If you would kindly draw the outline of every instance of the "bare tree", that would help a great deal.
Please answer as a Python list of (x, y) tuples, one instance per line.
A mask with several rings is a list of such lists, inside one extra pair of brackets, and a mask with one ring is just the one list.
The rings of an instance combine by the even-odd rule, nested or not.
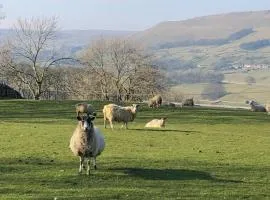
[(112, 75), (112, 79), (117, 95), (117, 99), (118, 101), (122, 100), (122, 94), (124, 89), (124, 85), (127, 81), (131, 81), (131, 77), (136, 71), (137, 66), (135, 62), (136, 61), (135, 56), (136, 58), (137, 49), (134, 48), (128, 41), (124, 40), (112, 40), (109, 46), (109, 57), (111, 61), (110, 71)]
[(86, 63), (89, 68), (89, 73), (94, 73), (97, 78), (97, 85), (100, 85), (101, 92), (107, 101), (112, 94), (115, 96), (115, 100), (119, 101), (126, 100), (134, 100), (137, 96), (141, 96), (146, 93), (151, 93), (162, 88), (161, 84), (165, 82), (160, 80), (162, 76), (159, 70), (152, 67), (151, 61), (150, 57), (132, 43), (131, 41), (118, 39), (107, 40), (101, 39), (93, 43), (84, 53), (82, 57), (83, 62)]
[(18, 80), (26, 86), (27, 86), (31, 93), (34, 99), (39, 100), (43, 92), (47, 90), (49, 86), (48, 84), (43, 84), (47, 81), (45, 80), (50, 78), (50, 70), (52, 66), (56, 65), (59, 61), (70, 58), (57, 57), (57, 55), (53, 48), (54, 42), (56, 38), (57, 26), (57, 20), (54, 16), (50, 18), (33, 18), (29, 20), (25, 19), (26, 20), (19, 19), (14, 27), (15, 35), (1, 51), (2, 62), (0, 68), (7, 74), (12, 74), (14, 78)]
[(82, 57), (83, 63), (87, 64), (88, 68), (87, 72), (89, 73), (87, 74), (94, 74), (97, 79), (96, 80), (96, 85), (98, 85), (99, 89), (99, 90), (102, 94), (104, 100), (109, 100), (109, 96), (108, 96), (111, 83), (111, 75), (108, 71), (107, 69), (109, 61), (108, 58), (108, 54), (107, 41), (102, 38), (98, 40), (93, 42), (89, 48), (84, 52)]

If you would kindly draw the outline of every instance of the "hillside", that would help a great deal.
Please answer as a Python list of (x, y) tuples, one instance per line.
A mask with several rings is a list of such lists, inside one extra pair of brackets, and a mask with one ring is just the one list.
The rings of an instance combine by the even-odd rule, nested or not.
[[(270, 100), (268, 85), (270, 78), (270, 22), (270, 11), (258, 11), (256, 12), (243, 12), (223, 14), (200, 17), (182, 21), (173, 21), (163, 22), (145, 31), (134, 34), (133, 38), (154, 52), (158, 65), (168, 72), (168, 77), (173, 86), (172, 89), (175, 93), (181, 93), (186, 97), (194, 97), (197, 102), (203, 103), (208, 99), (203, 99), (201, 95), (209, 83), (215, 84), (222, 82), (221, 86), (225, 88), (226, 94), (218, 99), (221, 104), (235, 105), (240, 106), (247, 106), (244, 102), (248, 99), (253, 99), (264, 104)], [(248, 85), (247, 80), (252, 78), (255, 82)], [(253, 69), (245, 68), (245, 66), (250, 66), (254, 67)]]
[(259, 11), (255, 12), (244, 12), (224, 14), (201, 17), (191, 19), (183, 21), (173, 21), (163, 22), (145, 31), (134, 34), (133, 38), (147, 47), (155, 51), (155, 55), (161, 59), (169, 57), (184, 62), (191, 62), (196, 65), (200, 65), (208, 68), (212, 68), (222, 62), (230, 65), (242, 63), (254, 64), (270, 62), (268, 57), (270, 50), (270, 11)]

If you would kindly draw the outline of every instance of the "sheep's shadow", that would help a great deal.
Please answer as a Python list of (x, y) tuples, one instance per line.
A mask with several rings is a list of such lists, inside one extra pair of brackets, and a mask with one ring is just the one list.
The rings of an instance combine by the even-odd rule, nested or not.
[(242, 181), (234, 180), (226, 180), (218, 179), (213, 176), (209, 173), (208, 172), (192, 170), (180, 169), (155, 169), (135, 168), (111, 168), (110, 170), (116, 171), (120, 171), (130, 176), (138, 177), (142, 178), (146, 180), (205, 180), (218, 182), (231, 183), (242, 183)]
[(172, 129), (168, 129), (164, 128), (166, 129), (162, 129), (156, 128), (157, 129), (153, 128), (133, 128), (135, 129), (130, 129), (128, 130), (143, 131), (147, 131), (162, 132), (174, 132), (189, 133), (200, 133), (200, 131), (195, 131), (191, 130), (193, 131), (185, 130)]

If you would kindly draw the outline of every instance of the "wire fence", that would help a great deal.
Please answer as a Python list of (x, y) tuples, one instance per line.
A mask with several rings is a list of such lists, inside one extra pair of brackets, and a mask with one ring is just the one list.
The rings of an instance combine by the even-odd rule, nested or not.
[[(230, 95), (237, 95), (241, 97), (236, 100), (223, 100), (222, 98), (214, 100), (204, 99), (201, 97), (206, 94), (213, 94), (211, 93), (187, 93), (183, 92), (180, 98), (176, 98), (173, 94), (167, 92), (167, 94), (162, 94), (163, 100), (163, 105), (169, 105), (172, 103), (178, 106), (182, 106), (182, 104), (185, 100), (189, 98), (193, 98), (195, 106), (214, 107), (228, 108), (232, 108), (251, 109), (247, 102), (249, 100), (255, 100), (263, 104), (270, 102), (270, 88), (267, 88), (261, 91), (251, 91), (231, 92)], [(95, 94), (91, 96), (90, 94), (83, 98), (70, 98), (68, 94), (63, 91), (49, 91), (43, 97), (44, 99), (51, 100), (65, 100), (69, 99), (78, 100), (104, 100), (102, 97), (106, 96), (110, 98), (105, 100), (116, 101), (117, 101), (116, 94), (114, 93), (107, 93), (95, 92)], [(132, 93), (132, 101), (136, 101), (142, 103), (148, 103), (148, 100), (154, 95), (147, 93)], [(269, 94), (269, 101), (265, 101), (255, 98), (258, 93), (259, 94), (265, 94)], [(125, 101), (125, 95), (127, 94), (122, 94), (123, 101)], [(245, 96), (254, 96), (254, 98), (245, 98)], [(256, 94), (256, 95), (249, 95), (251, 94)]]

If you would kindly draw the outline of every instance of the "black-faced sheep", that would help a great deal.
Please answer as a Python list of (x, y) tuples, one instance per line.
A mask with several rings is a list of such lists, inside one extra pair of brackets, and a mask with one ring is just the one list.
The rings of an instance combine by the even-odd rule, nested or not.
[(153, 97), (154, 98), (149, 99), (148, 106), (153, 108), (157, 107), (156, 108), (160, 107), (162, 103), (162, 99), (161, 95), (157, 95)]
[(266, 108), (262, 105), (261, 105), (256, 102), (252, 100), (250, 101), (245, 102), (248, 103), (250, 105), (251, 109), (251, 111), (256, 112), (266, 112)]
[(110, 126), (112, 130), (113, 128), (113, 121), (119, 122), (123, 122), (125, 126), (126, 130), (128, 128), (127, 126), (128, 122), (132, 122), (135, 118), (138, 110), (139, 105), (135, 104), (134, 104), (131, 106), (122, 107), (115, 104), (107, 104), (109, 105), (105, 105), (103, 109), (104, 121), (104, 128), (106, 128), (106, 123), (107, 119), (110, 123)]
[(79, 173), (81, 173), (82, 172), (84, 160), (87, 159), (87, 173), (89, 176), (90, 172), (90, 160), (92, 157), (94, 167), (96, 170), (96, 157), (99, 156), (104, 149), (105, 147), (105, 142), (104, 137), (98, 128), (93, 126), (93, 121), (95, 118), (95, 116), (87, 115), (83, 116), (79, 116), (77, 117), (78, 121), (78, 124), (70, 140), (70, 144), (69, 146), (74, 155), (80, 157)]
[(96, 113), (94, 107), (90, 104), (85, 103), (83, 102), (84, 103), (79, 103), (75, 105), (75, 106), (77, 117), (81, 114), (85, 114), (84, 113), (88, 115), (92, 115), (96, 116)]
[(154, 119), (149, 122), (145, 125), (145, 127), (150, 128), (160, 128), (165, 127), (165, 122), (167, 118), (162, 118), (158, 119)]

